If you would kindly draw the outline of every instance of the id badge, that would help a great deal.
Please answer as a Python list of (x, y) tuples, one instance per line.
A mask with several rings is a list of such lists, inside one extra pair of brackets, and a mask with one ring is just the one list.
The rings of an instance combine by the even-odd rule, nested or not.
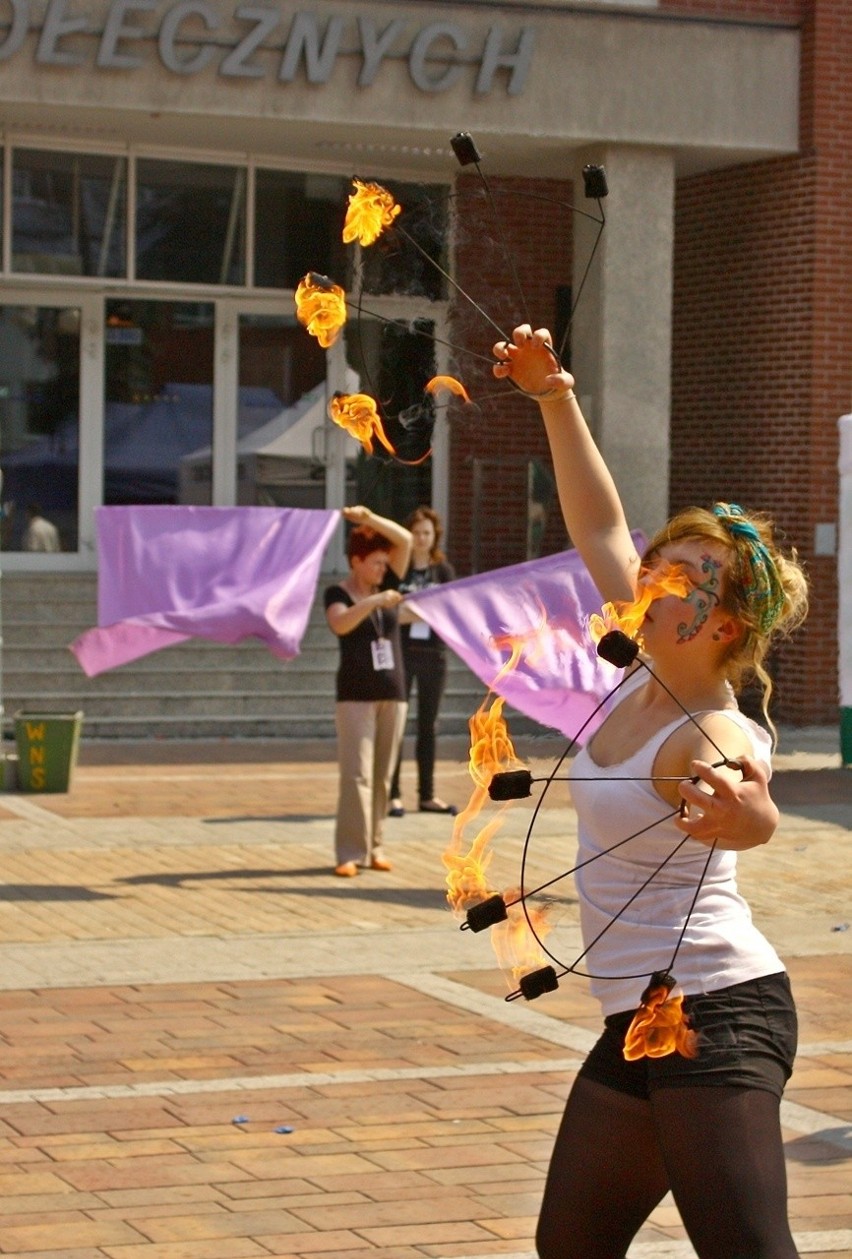
[(371, 644), (374, 671), (387, 670), (392, 670), (394, 666), (393, 650), (391, 641), (385, 638), (380, 638), (371, 642)]
[(431, 628), (425, 621), (415, 621), (410, 624), (409, 633), (410, 640), (428, 640), (431, 635)]

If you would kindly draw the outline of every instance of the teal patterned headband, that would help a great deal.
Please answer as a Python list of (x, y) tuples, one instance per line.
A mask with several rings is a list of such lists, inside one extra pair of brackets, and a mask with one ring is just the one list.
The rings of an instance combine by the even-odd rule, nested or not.
[(717, 503), (712, 510), (735, 540), (742, 540), (748, 544), (747, 558), (749, 577), (744, 583), (744, 593), (755, 615), (757, 627), (762, 633), (768, 633), (777, 620), (784, 606), (785, 595), (775, 563), (768, 549), (761, 539), (757, 529), (739, 505)]

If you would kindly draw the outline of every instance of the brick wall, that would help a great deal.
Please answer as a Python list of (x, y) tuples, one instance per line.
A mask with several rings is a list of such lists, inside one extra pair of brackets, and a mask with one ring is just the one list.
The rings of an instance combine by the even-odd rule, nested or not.
[[(741, 20), (802, 22), (801, 147), (798, 155), (681, 179), (677, 187), (674, 274), (671, 508), (726, 498), (772, 513), (789, 545), (797, 547), (811, 578), (812, 611), (806, 625), (771, 661), (777, 689), (775, 719), (803, 723), (837, 719), (837, 614), (836, 559), (813, 555), (815, 525), (837, 521), (837, 418), (852, 409), (852, 98), (847, 85), (852, 56), (852, 3), (848, 0), (667, 0), (660, 10)], [(477, 400), (476, 408), (454, 409), (451, 428), (453, 488), (450, 516), (453, 560), (461, 573), (524, 559), (525, 520), (520, 462), (532, 456), (550, 466), (536, 406), (492, 380), (487, 361), (491, 345), (525, 313), (511, 269), (514, 262), (532, 321), (554, 324), (556, 289), (571, 282), (571, 213), (552, 201), (570, 202), (570, 184), (493, 181), (498, 212), (492, 213), (477, 178), (464, 174), (459, 178), (457, 278), (501, 329), (499, 333), (465, 301), (457, 302), (451, 339), (460, 347), (455, 368)], [(554, 504), (544, 536), (545, 554), (565, 546), (565, 536)], [(481, 470), (484, 496), (474, 503), (474, 459), (504, 460)]]
[[(462, 175), (459, 180), (455, 201), (456, 277), (460, 286), (475, 300), (478, 310), (467, 299), (454, 302), (450, 340), (457, 349), (454, 366), (475, 401), (473, 407), (454, 407), (451, 416), (451, 459), (453, 487), (449, 516), (452, 561), (461, 573), (520, 562), (526, 558), (526, 463), (536, 459), (548, 470), (551, 463), (537, 405), (491, 375), (491, 346), (524, 320), (555, 327), (557, 288), (571, 283), (571, 183), (487, 178), (490, 199), (479, 176)], [(545, 554), (565, 546), (565, 533), (555, 501), (548, 514), (542, 545)], [(477, 479), (482, 492), (477, 500), (474, 492)]]
[[(806, 626), (775, 657), (778, 719), (806, 722), (834, 720), (837, 713), (836, 559), (813, 555), (815, 525), (837, 521), (837, 418), (852, 406), (852, 248), (848, 237), (852, 206), (852, 107), (846, 85), (852, 49), (852, 11), (844, 0), (820, 0), (804, 7), (800, 155), (681, 180), (676, 197), (671, 507), (726, 497), (769, 511), (805, 561), (811, 578), (811, 612)], [(791, 6), (748, 3), (748, 14), (782, 16)], [(713, 5), (712, 12), (739, 6)], [(703, 6), (677, 3), (694, 11)]]
[(663, 0), (659, 7), (662, 12), (676, 12), (698, 16), (721, 17), (742, 20), (766, 20), (798, 22), (802, 17), (804, 9), (808, 7), (807, 0)]

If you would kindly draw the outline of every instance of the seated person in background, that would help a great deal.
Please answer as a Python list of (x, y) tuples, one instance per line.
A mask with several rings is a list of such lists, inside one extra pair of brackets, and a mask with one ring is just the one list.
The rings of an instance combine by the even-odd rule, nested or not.
[(42, 516), (40, 504), (31, 501), (26, 508), (27, 525), (23, 536), (23, 550), (31, 552), (57, 553), (61, 551), (61, 545), (58, 531), (55, 525)]

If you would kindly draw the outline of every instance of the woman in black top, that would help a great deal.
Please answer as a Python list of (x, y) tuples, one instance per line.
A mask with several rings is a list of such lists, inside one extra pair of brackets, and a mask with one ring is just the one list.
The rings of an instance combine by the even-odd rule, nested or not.
[[(420, 811), (455, 814), (456, 809), (434, 795), (434, 769), (436, 753), (436, 723), (446, 680), (447, 666), (445, 644), (424, 621), (418, 619), (402, 627), (402, 647), (406, 678), (406, 697), (410, 698), (412, 683), (417, 682), (417, 710), (416, 757), (418, 768), (418, 794)], [(442, 527), (439, 515), (427, 506), (419, 506), (405, 522), (412, 535), (412, 556), (410, 565), (399, 587), (403, 595), (454, 580), (456, 574), (440, 549)], [(401, 747), (391, 786), (390, 816), (397, 817), (405, 815), (400, 790)]]
[(356, 525), (346, 544), (351, 573), (342, 581), (325, 589), (326, 622), (339, 639), (340, 649), (335, 716), (340, 780), (335, 839), (337, 876), (352, 877), (364, 866), (385, 871), (392, 869), (381, 848), (383, 823), (387, 812), (390, 780), (403, 734), (407, 708), (397, 607), (404, 596), (394, 587), (407, 569), (411, 551), (411, 535), (406, 528), (359, 505), (343, 509), (344, 518)]

